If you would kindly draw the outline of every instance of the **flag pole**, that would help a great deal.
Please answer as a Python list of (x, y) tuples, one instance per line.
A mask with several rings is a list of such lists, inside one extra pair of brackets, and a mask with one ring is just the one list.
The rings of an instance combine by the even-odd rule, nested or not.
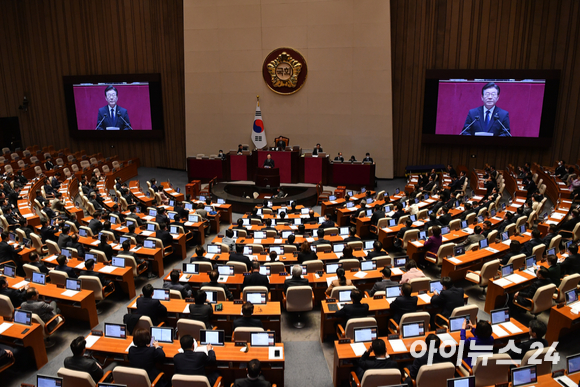
[(260, 98), (258, 94), (257, 97), (257, 101), (259, 107), (259, 98)]

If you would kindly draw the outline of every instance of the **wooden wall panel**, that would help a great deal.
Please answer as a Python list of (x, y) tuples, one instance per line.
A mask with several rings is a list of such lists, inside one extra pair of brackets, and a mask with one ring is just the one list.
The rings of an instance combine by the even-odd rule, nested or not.
[[(502, 169), (509, 163), (520, 165), (527, 161), (536, 161), (543, 165), (552, 164), (558, 157), (574, 164), (580, 157), (580, 117), (577, 113), (580, 109), (579, 93), (580, 89), (580, 2), (572, 0), (427, 0), (421, 1), (391, 0), (393, 67), (393, 110), (395, 175), (404, 175), (405, 165), (441, 163), (463, 164), (469, 167), (480, 167), (487, 161)], [(542, 148), (508, 147), (474, 147), (430, 145), (421, 143), (425, 69), (560, 69), (562, 74), (553, 141)]]
[[(158, 166), (185, 169), (185, 130), (183, 34), (183, 0), (114, 0), (92, 1), (64, 0), (36, 0), (30, 1), (4, 0), (0, 14), (0, 117), (19, 116), (24, 145), (53, 145), (57, 148), (84, 149), (90, 153), (102, 152), (104, 156), (117, 154), (122, 158), (139, 157), (144, 166)], [(162, 83), (165, 139), (153, 141), (78, 141), (69, 137), (62, 81), (64, 75), (119, 74), (123, 73), (161, 73)], [(17, 110), (25, 93), (31, 102), (27, 113)]]

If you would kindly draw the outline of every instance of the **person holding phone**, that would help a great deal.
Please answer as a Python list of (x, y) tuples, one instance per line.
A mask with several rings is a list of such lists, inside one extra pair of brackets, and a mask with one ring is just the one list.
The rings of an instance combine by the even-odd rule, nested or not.
[[(149, 330), (145, 329), (136, 329), (133, 334), (133, 343), (136, 345), (130, 347), (128, 353), (128, 358), (131, 366), (135, 368), (139, 368), (146, 371), (151, 382), (153, 382), (161, 372), (160, 370), (155, 367), (157, 362), (161, 362), (165, 360), (165, 354), (161, 346), (155, 341), (152, 338)], [(166, 387), (170, 385), (166, 379), (161, 378), (156, 385), (162, 387)]]

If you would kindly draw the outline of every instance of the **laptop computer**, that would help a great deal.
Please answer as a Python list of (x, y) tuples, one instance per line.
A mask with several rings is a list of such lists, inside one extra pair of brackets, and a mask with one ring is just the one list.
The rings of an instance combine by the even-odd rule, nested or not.
[(127, 337), (127, 333), (126, 326), (125, 324), (105, 323), (104, 336), (106, 337), (124, 339)]
[(126, 227), (129, 227), (131, 225), (135, 225), (136, 223), (135, 221), (127, 219), (126, 222)]
[(153, 299), (163, 301), (169, 301), (170, 297), (170, 290), (168, 289), (161, 289), (157, 288), (156, 290), (155, 288), (152, 297)]
[(501, 240), (504, 241), (508, 240), (509, 238), (509, 232), (503, 232), (501, 235)]
[(184, 208), (188, 210), (192, 210), (193, 208), (193, 204), (188, 202), (184, 202), (183, 205), (184, 203)]
[(175, 226), (171, 225), (170, 228), (170, 234), (177, 235), (179, 234), (179, 230), (177, 226)]
[(555, 248), (552, 248), (546, 251), (546, 255), (556, 255)]
[(332, 195), (331, 194), (328, 198), (329, 201), (333, 201), (336, 200), (336, 196)]
[(483, 239), (479, 241), (479, 245), (480, 249), (482, 249), (488, 247), (488, 241), (487, 239)]
[(424, 336), (425, 334), (424, 322), (412, 322), (410, 323), (406, 323), (402, 324), (401, 333), (402, 331), (402, 337), (403, 339), (407, 338), (418, 337)]
[(580, 354), (576, 354), (576, 355), (567, 356), (566, 358), (567, 366), (567, 374), (569, 375), (574, 374), (578, 372), (580, 372)]
[(370, 342), (376, 339), (378, 335), (378, 329), (375, 325), (375, 327), (367, 327), (355, 328), (353, 332), (354, 334), (354, 341), (355, 343), (362, 342)]
[(464, 377), (449, 379), (447, 379), (447, 387), (475, 387), (475, 376), (467, 376), (469, 377)]
[(511, 372), (512, 387), (518, 387), (522, 386), (531, 385), (537, 383), (537, 369), (535, 365), (529, 365), (531, 366), (526, 366), (512, 369)]
[(157, 213), (157, 210), (155, 209), (149, 209), (148, 214), (148, 216), (155, 217), (156, 217)]
[(250, 332), (250, 345), (256, 347), (266, 347), (275, 346), (275, 332), (269, 331), (265, 332)]
[(63, 385), (63, 378), (59, 377), (48, 376), (42, 375), (37, 375), (37, 381), (36, 386), (39, 387), (62, 387)]
[(32, 321), (32, 311), (27, 311), (19, 309), (15, 309), (14, 312), (14, 322), (19, 324), (26, 325), (30, 326)]
[(75, 279), (67, 278), (66, 280), (65, 287), (67, 290), (80, 291), (81, 289), (81, 280), (79, 279)]
[(183, 266), (183, 273), (188, 274), (199, 274), (199, 264), (191, 263), (184, 263)]
[(15, 267), (10, 265), (5, 265), (4, 268), (3, 275), (9, 277), (14, 278), (15, 276)]
[(466, 314), (465, 316), (461, 316), (451, 317), (449, 320), (449, 331), (452, 332), (460, 331), (462, 329), (463, 323), (468, 316)]
[(259, 271), (259, 273), (263, 275), (270, 276), (271, 274), (271, 267), (269, 266), (261, 265)]
[(125, 258), (119, 257), (112, 257), (112, 266), (123, 268), (125, 267)]
[(156, 231), (156, 225), (152, 223), (147, 223), (146, 226), (146, 230), (149, 231)]
[(372, 271), (377, 269), (377, 265), (376, 261), (372, 261), (364, 260), (366, 261), (361, 261), (361, 271)]
[(199, 216), (194, 214), (190, 214), (189, 216), (188, 214), (188, 221), (194, 223), (198, 223), (200, 221)]
[(266, 232), (264, 231), (255, 231), (253, 236), (255, 240), (256, 239), (265, 239), (266, 237)]
[(44, 275), (46, 274), (33, 272), (32, 275), (32, 282), (36, 284), (43, 285), (47, 284), (46, 283), (46, 276)]
[(79, 235), (83, 237), (87, 237), (88, 236), (88, 232), (85, 229), (81, 228), (79, 230)]
[(455, 246), (454, 249), (454, 256), (460, 256), (465, 254), (465, 246), (461, 245), (462, 246)]
[(343, 243), (333, 244), (333, 252), (336, 253), (342, 253), (344, 249), (346, 246), (347, 245)]
[(270, 252), (275, 252), (279, 255), (285, 254), (284, 253), (284, 248), (281, 246), (270, 246)]
[(151, 249), (155, 249), (156, 248), (156, 244), (154, 240), (149, 240), (145, 239), (144, 242), (143, 247)]
[(446, 226), (442, 228), (441, 231), (442, 235), (445, 235), (450, 233), (450, 228)]
[(397, 220), (395, 219), (388, 219), (388, 225), (389, 227), (393, 227), (397, 225)]
[(393, 299), (401, 295), (401, 289), (402, 285), (393, 285), (391, 286), (387, 286), (385, 289), (386, 298), (389, 299)]
[(578, 297), (575, 289), (571, 289), (565, 293), (566, 295), (566, 305), (570, 305), (574, 303), (578, 300)]
[(61, 254), (65, 256), (70, 259), (72, 254), (70, 250), (65, 248), (62, 248), (61, 250)]
[(501, 309), (496, 309), (491, 311), (490, 316), (491, 314), (491, 324), (494, 325), (509, 322), (510, 320), (509, 308), (499, 308)]
[(247, 292), (246, 295), (246, 301), (251, 303), (255, 305), (258, 304), (266, 304), (267, 302), (268, 297), (267, 292)]
[(339, 235), (344, 236), (344, 235), (348, 235), (349, 233), (349, 228), (347, 227), (340, 227), (339, 230)]
[(403, 267), (406, 265), (408, 257), (406, 256), (404, 257), (396, 257), (394, 260), (394, 267), (399, 268)]
[(219, 198), (217, 200), (218, 205), (219, 204), (224, 204), (226, 203), (225, 199)]
[(173, 343), (174, 333), (174, 328), (168, 327), (150, 327), (150, 332), (152, 341), (156, 341), (162, 343)]
[(507, 264), (501, 268), (501, 274), (502, 278), (510, 275), (513, 274), (514, 270), (513, 269), (513, 264)]
[(425, 231), (421, 231), (420, 230), (418, 239), (421, 240), (425, 241), (427, 238), (427, 232)]
[(224, 346), (225, 338), (225, 334), (224, 330), (200, 330), (200, 344), (205, 345), (209, 344), (217, 346)]

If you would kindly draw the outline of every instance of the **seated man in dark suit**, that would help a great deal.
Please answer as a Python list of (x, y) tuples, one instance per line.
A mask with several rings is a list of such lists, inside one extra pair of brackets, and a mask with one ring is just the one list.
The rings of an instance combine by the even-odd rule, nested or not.
[(525, 254), (527, 258), (527, 256), (531, 256), (533, 251), (533, 248), (543, 243), (540, 232), (537, 228), (532, 231), (532, 239), (527, 242), (523, 245), (522, 251), (521, 253)]
[(562, 275), (580, 274), (580, 256), (578, 253), (578, 245), (573, 243), (568, 247), (569, 255), (565, 259), (560, 265)]
[(95, 261), (91, 259), (90, 259), (85, 262), (85, 266), (86, 270), (81, 273), (81, 275), (86, 276), (93, 276), (98, 278), (103, 286), (105, 286), (109, 288), (114, 289), (114, 282), (111, 280), (106, 278), (100, 273), (94, 270)]
[(260, 262), (256, 261), (251, 262), (251, 270), (250, 275), (245, 275), (242, 286), (242, 290), (247, 286), (263, 286), (269, 289), (269, 280), (267, 276), (259, 273), (260, 267)]
[(90, 220), (88, 226), (95, 235), (99, 233), (98, 226), (96, 225), (101, 225), (101, 219), (102, 213), (99, 211), (97, 211), (93, 213), (93, 219)]
[[(374, 369), (397, 369), (398, 365), (394, 360), (387, 356), (386, 345), (382, 339), (375, 339), (369, 348), (356, 363), (356, 367), (355, 372), (360, 383), (361, 382), (366, 371)], [(373, 353), (374, 351), (375, 359), (369, 359), (371, 353)]]
[(289, 287), (296, 286), (304, 286), (309, 285), (308, 281), (306, 278), (302, 278), (302, 267), (299, 265), (294, 265), (292, 268), (292, 274), (291, 278), (287, 278), (284, 283), (284, 292), (286, 293)]
[(340, 310), (335, 313), (335, 317), (338, 319), (343, 318), (345, 325), (349, 319), (353, 318), (357, 318), (366, 317), (369, 311), (369, 304), (362, 304), (361, 301), (363, 297), (363, 293), (358, 289), (354, 288), (350, 293), (352, 304), (345, 304)]
[(116, 367), (117, 363), (115, 362), (112, 363), (104, 369), (100, 365), (94, 358), (88, 356), (84, 356), (86, 349), (86, 339), (82, 336), (78, 336), (71, 342), (70, 347), (73, 355), (64, 359), (64, 367), (71, 370), (89, 373), (94, 382), (98, 383), (105, 373), (112, 370)]
[(192, 297), (192, 287), (188, 284), (182, 284), (179, 282), (180, 274), (179, 270), (173, 270), (170, 274), (170, 282), (164, 280), (163, 287), (165, 289), (176, 290), (180, 292), (183, 299)]
[(387, 252), (383, 250), (382, 243), (377, 240), (373, 244), (373, 251), (368, 252), (367, 255), (366, 260), (370, 260), (375, 257), (388, 255), (388, 253)]
[(441, 314), (446, 318), (449, 318), (454, 308), (462, 306), (465, 304), (464, 299), (464, 292), (463, 288), (454, 287), (452, 281), (450, 277), (443, 277), (441, 280), (441, 284), (443, 288), (440, 294), (436, 293), (432, 296), (431, 301), (432, 306), (439, 308), (442, 308)]
[(507, 265), (511, 257), (521, 254), (521, 244), (519, 241), (515, 240), (511, 240), (509, 250), (507, 254), (502, 257), (500, 263), (502, 266)]
[(155, 237), (161, 240), (162, 243), (164, 248), (172, 246), (173, 240), (173, 239), (172, 235), (168, 232), (167, 227), (167, 223), (160, 223), (159, 226), (159, 230), (156, 231)]
[(71, 240), (67, 243), (66, 247), (68, 247), (76, 249), (78, 254), (79, 258), (84, 259), (85, 253), (84, 246), (80, 243), (79, 242), (79, 238), (78, 234), (75, 234), (71, 235)]
[(234, 252), (230, 252), (229, 259), (229, 261), (241, 262), (245, 264), (248, 270), (251, 266), (251, 262), (248, 256), (243, 255), (243, 251), (244, 245), (240, 244), (236, 244), (236, 251)]
[(344, 158), (342, 154), (342, 152), (338, 152), (338, 154), (334, 159), (334, 161), (337, 161), (344, 162)]
[(259, 359), (252, 359), (247, 366), (247, 378), (240, 379), (236, 379), (234, 383), (234, 387), (271, 387), (272, 385), (270, 382), (266, 381), (261, 372), (261, 365)]
[(392, 219), (395, 219), (397, 225), (400, 217), (405, 215), (405, 213), (403, 209), (403, 205), (400, 202), (395, 205), (395, 212), (392, 216)]
[[(513, 295), (515, 301), (519, 304), (528, 307), (532, 304), (528, 300), (528, 299), (532, 300), (536, 292), (540, 287), (551, 284), (551, 280), (549, 278), (549, 273), (547, 268), (541, 267), (536, 273), (536, 279), (526, 288), (518, 292)], [(521, 307), (513, 309), (514, 305), (510, 304), (511, 309), (517, 311), (522, 311)]]
[(325, 221), (324, 222), (320, 224), (319, 229), (322, 229), (326, 228), (335, 227), (335, 223), (331, 220), (330, 216), (331, 215), (327, 213), (324, 217), (325, 217)]
[(375, 226), (377, 225), (379, 220), (383, 218), (385, 218), (385, 213), (382, 206), (375, 206), (375, 210), (371, 218), (371, 224)]
[(7, 281), (5, 277), (0, 277), (0, 295), (3, 295), (9, 297), (12, 304), (14, 308), (18, 308), (26, 299), (26, 291), (29, 287), (29, 284), (26, 284), (23, 288), (19, 290), (10, 288)]
[(62, 227), (61, 234), (59, 235), (57, 243), (59, 248), (63, 249), (62, 248), (66, 247), (67, 243), (71, 241), (71, 238), (69, 234), (70, 230), (70, 226), (66, 225)]
[(356, 241), (361, 241), (361, 239), (360, 238), (356, 236), (356, 228), (354, 227), (349, 227), (349, 235), (348, 237), (344, 239), (344, 243), (346, 243)]
[(213, 262), (208, 258), (204, 256), (205, 252), (205, 250), (202, 245), (198, 245), (195, 249), (195, 254), (191, 257), (190, 262), (190, 263), (202, 261), (203, 262)]
[(139, 297), (136, 302), (136, 313), (147, 316), (151, 318), (153, 324), (157, 326), (161, 322), (166, 318), (167, 314), (167, 308), (163, 305), (159, 301), (152, 298), (154, 287), (150, 284), (146, 284), (142, 289), (143, 297)]
[(557, 230), (557, 225), (553, 224), (550, 224), (548, 232), (544, 238), (542, 239), (542, 243), (545, 244), (546, 248), (547, 250), (549, 246), (551, 241), (554, 237), (558, 235)]
[(331, 244), (331, 242), (325, 239), (324, 240), (325, 233), (324, 229), (320, 229), (320, 227), (317, 232), (317, 238), (319, 238), (310, 245), (316, 246), (322, 244)]
[(412, 313), (417, 311), (418, 296), (411, 296), (412, 292), (412, 286), (409, 282), (402, 285), (401, 296), (398, 296), (390, 305), (390, 309), (393, 316), (393, 320), (398, 324), (405, 313)]
[(216, 362), (216, 356), (211, 344), (207, 344), (207, 354), (204, 352), (194, 352), (194, 338), (190, 335), (185, 335), (180, 338), (181, 349), (184, 351), (181, 353), (177, 353), (173, 358), (175, 374), (184, 375), (195, 375), (206, 376), (211, 386), (213, 386), (219, 376), (218, 372), (214, 371), (207, 374), (205, 368), (214, 365)]
[(129, 207), (130, 214), (129, 214), (125, 217), (136, 221), (138, 226), (140, 226), (144, 224), (145, 223), (139, 216), (135, 211), (136, 207), (133, 205)]
[[(440, 338), (436, 334), (431, 333), (426, 337), (425, 342), (427, 349), (423, 356), (415, 358), (412, 365), (409, 368), (410, 376), (409, 374), (405, 381), (410, 387), (414, 386), (412, 380), (416, 380), (419, 371), (422, 366), (440, 363), (447, 361), (439, 352), (439, 348), (441, 344)], [(429, 359), (432, 359), (430, 364)]]
[[(439, 227), (443, 226), (443, 225), (440, 220), (438, 220), (436, 215), (435, 213), (431, 213), (429, 216), (429, 221), (425, 223), (424, 227), (424, 231), (428, 231), (429, 227), (439, 226)], [(402, 237), (403, 236), (399, 237), (402, 238)]]
[(8, 243), (9, 239), (9, 235), (8, 231), (4, 231), (1, 233), (0, 252), (0, 262), (13, 261), (21, 261), (17, 254), (24, 249), (21, 247), (15, 249), (13, 246)]
[[(53, 301), (49, 304), (39, 299), (39, 294), (38, 290), (34, 287), (29, 287), (26, 292), (26, 301), (21, 304), (21, 309), (26, 311), (30, 311), (38, 315), (42, 320), (45, 324), (55, 317), (57, 313), (60, 313), (60, 310), (58, 309), (55, 301)], [(48, 329), (54, 328), (58, 323), (58, 319), (55, 319), (49, 324)]]
[[(535, 346), (541, 345), (540, 348), (546, 348), (550, 345), (548, 343), (544, 338), (545, 333), (546, 335), (547, 329), (546, 324), (536, 319), (534, 319), (529, 321), (529, 328), (530, 340), (522, 341), (518, 344), (517, 342), (515, 345), (518, 350), (510, 350), (508, 353), (512, 359), (523, 359), (527, 351), (534, 350), (538, 347)], [(533, 349), (531, 346), (536, 344)]]
[(67, 257), (63, 255), (59, 255), (56, 260), (58, 264), (55, 268), (54, 270), (56, 270), (64, 272), (68, 275), (69, 278), (73, 278), (74, 279), (78, 278), (76, 273), (73, 268), (67, 266), (68, 261), (69, 261)]
[(398, 285), (398, 282), (394, 281), (391, 280), (391, 272), (390, 268), (386, 267), (384, 267), (381, 271), (382, 276), (382, 280), (375, 283), (372, 288), (369, 292), (370, 297), (374, 296), (377, 291), (385, 291), (386, 287), (396, 285)]
[(213, 270), (208, 273), (208, 274), (210, 281), (201, 284), (199, 288), (203, 288), (205, 286), (218, 287), (224, 289), (224, 291), (226, 295), (226, 299), (229, 301), (233, 301), (234, 298), (233, 295), (228, 288), (226, 284), (218, 282), (219, 274), (217, 270)]
[(37, 267), (40, 271), (40, 272), (44, 274), (48, 274), (49, 273), (49, 269), (45, 266), (43, 262), (39, 261), (39, 257), (37, 253), (34, 251), (30, 253), (29, 258), (30, 262), (26, 263), (30, 265)]
[(212, 329), (211, 323), (211, 319), (213, 316), (213, 309), (211, 305), (206, 303), (207, 299), (207, 294), (204, 290), (199, 290), (195, 296), (195, 304), (189, 304), (189, 318), (195, 320), (200, 321), (204, 323), (207, 329)]
[(155, 222), (159, 224), (163, 223), (168, 224), (170, 223), (170, 220), (166, 214), (166, 211), (164, 207), (159, 207), (157, 210), (156, 219), (155, 217)]
[(254, 327), (263, 328), (263, 325), (260, 319), (252, 318), (253, 310), (254, 312), (254, 305), (250, 302), (245, 302), (242, 307), (242, 315), (244, 316), (238, 318), (233, 322), (233, 326), (234, 330), (238, 327)]

